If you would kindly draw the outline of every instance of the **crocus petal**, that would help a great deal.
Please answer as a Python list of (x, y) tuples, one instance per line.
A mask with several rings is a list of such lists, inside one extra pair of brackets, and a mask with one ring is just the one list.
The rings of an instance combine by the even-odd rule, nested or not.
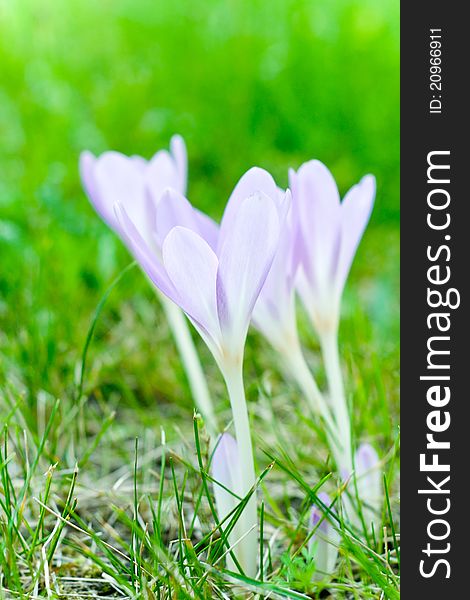
[(203, 212), (198, 210), (199, 209), (194, 209), (197, 215), (198, 223), (198, 229), (201, 235), (216, 253), (217, 252), (219, 233), (219, 225), (210, 217)]
[(199, 233), (199, 217), (195, 210), (187, 199), (179, 192), (171, 188), (167, 188), (163, 193), (159, 202), (156, 208), (156, 235), (158, 244), (161, 246), (169, 231), (178, 225), (187, 228)]
[(180, 135), (175, 135), (171, 138), (170, 145), (170, 150), (175, 162), (179, 184), (178, 189), (182, 194), (186, 194), (187, 190), (187, 176), (188, 166), (186, 145), (183, 139)]
[[(214, 493), (219, 521), (223, 521), (236, 507), (244, 496), (243, 489), (244, 485), (237, 442), (230, 434), (224, 432), (214, 452), (211, 468), (214, 481)], [(254, 523), (250, 523), (247, 519), (246, 509), (232, 525), (233, 527), (228, 537), (229, 542), (239, 563), (247, 576), (254, 577), (256, 573), (257, 563), (257, 537), (256, 530), (251, 530), (256, 521), (256, 509), (254, 517)], [(237, 572), (237, 566), (229, 554), (227, 560), (227, 568)], [(226, 529), (231, 520), (231, 516), (221, 525)], [(226, 488), (221, 487), (217, 482)]]
[(246, 172), (241, 178), (235, 187), (226, 206), (222, 219), (220, 228), (219, 249), (224, 242), (225, 236), (231, 231), (233, 221), (242, 203), (249, 197), (258, 192), (263, 193), (277, 203), (278, 195), (278, 188), (272, 176), (265, 170), (257, 167), (253, 167)]
[[(314, 575), (314, 579), (318, 581), (330, 576), (334, 573), (338, 554), (338, 548), (340, 540), (340, 534), (329, 521), (327, 515), (323, 512), (322, 508), (314, 506), (311, 512), (309, 522), (309, 531), (315, 530), (309, 541), (309, 551), (314, 557), (316, 569)], [(330, 508), (331, 502), (328, 494), (321, 492), (318, 496), (323, 504)]]
[(355, 466), (358, 494), (362, 504), (362, 510), (365, 523), (368, 528), (373, 524), (377, 533), (377, 526), (380, 516), (382, 501), (382, 486), (380, 465), (379, 458), (376, 451), (370, 444), (365, 443), (360, 445), (355, 456)]
[(214, 452), (211, 465), (213, 479), (229, 490), (233, 492), (232, 494), (216, 483), (214, 483), (214, 492), (219, 519), (223, 520), (235, 507), (240, 502), (234, 495), (239, 493), (240, 483), (242, 478), (241, 473), (237, 443), (235, 439), (229, 433), (224, 433), (221, 437)]
[[(117, 152), (105, 152), (96, 160), (93, 171), (94, 182), (99, 196), (101, 210), (97, 209), (102, 215), (105, 209), (107, 215), (114, 212), (114, 204), (118, 203), (123, 207), (136, 228), (145, 240), (149, 241), (149, 224), (147, 212), (147, 201), (145, 193), (144, 182), (140, 169), (135, 161)], [(116, 230), (117, 223), (115, 216), (105, 219), (111, 227)]]
[(217, 277), (217, 306), (220, 323), (224, 334), (235, 351), (239, 350), (238, 345), (243, 343), (253, 308), (272, 263), (278, 244), (280, 227), (277, 209), (273, 201), (260, 191), (240, 203), (238, 209), (231, 219), (231, 228), (226, 233), (219, 254), (219, 267)]
[(85, 151), (80, 154), (79, 167), (80, 175), (84, 189), (90, 201), (95, 209), (101, 217), (113, 230), (117, 230), (117, 223), (113, 208), (113, 202), (107, 202), (102, 197), (99, 186), (95, 180), (94, 171), (96, 165), (97, 159), (90, 151)]
[(81, 180), (87, 194), (91, 195), (95, 193), (94, 192), (93, 169), (96, 161), (96, 157), (89, 151), (85, 151), (81, 152), (79, 159), (79, 169)]
[(131, 252), (143, 270), (158, 289), (175, 302), (179, 303), (179, 295), (169, 278), (158, 257), (152, 250), (135, 226), (123, 206), (116, 202), (114, 209), (119, 228), (124, 241)]
[(369, 220), (374, 201), (376, 188), (375, 177), (368, 175), (361, 179), (359, 183), (351, 188), (346, 195), (342, 203), (341, 210), (341, 242), (336, 274), (336, 279), (337, 291), (341, 293), (348, 275), (353, 259), (362, 236)]
[[(329, 524), (328, 518), (321, 507), (313, 506), (310, 514), (309, 527), (310, 531), (318, 526), (318, 531), (322, 531), (325, 535), (328, 532)], [(326, 492), (319, 492), (318, 497), (321, 502), (329, 508), (331, 504), (331, 500), (329, 496)], [(313, 535), (310, 541), (314, 538), (315, 534)]]
[(253, 323), (275, 347), (279, 337), (280, 343), (285, 343), (285, 335), (296, 331), (295, 316), (295, 305), (293, 299), (293, 289), (298, 262), (295, 252), (295, 238), (292, 223), (292, 214), (290, 210), (288, 222), (281, 227), (278, 249), (253, 311)]
[(148, 161), (143, 158), (143, 157), (137, 155), (133, 155), (130, 157), (136, 167), (140, 170), (141, 174), (144, 174), (147, 167)]
[(362, 443), (359, 447), (356, 452), (355, 460), (356, 464), (356, 471), (358, 477), (374, 469), (378, 466), (379, 462), (379, 458), (377, 453), (371, 445), (367, 443)]
[(218, 262), (216, 255), (204, 239), (192, 230), (178, 226), (171, 230), (163, 242), (162, 253), (164, 267), (179, 296), (178, 304), (194, 321), (208, 333), (217, 345), (220, 340), (220, 329), (217, 314), (216, 283)]
[(286, 222), (281, 224), (280, 240), (274, 261), (261, 294), (264, 294), (266, 287), (271, 288), (271, 296), (273, 300), (278, 297), (289, 295), (293, 288), (297, 271), (300, 261), (300, 256), (297, 247), (298, 241), (292, 211), (291, 209), (288, 213)]
[(159, 202), (156, 208), (156, 238), (157, 244), (161, 247), (162, 243), (169, 232), (172, 228), (179, 225), (192, 230), (199, 234), (208, 244), (215, 251), (217, 245), (218, 233), (218, 225), (209, 217), (199, 210), (194, 208), (188, 200), (180, 193), (176, 190), (168, 187), (163, 193)]
[(180, 183), (180, 179), (175, 162), (169, 152), (165, 150), (159, 150), (152, 158), (149, 162), (146, 171), (146, 185), (153, 201), (157, 205), (161, 199), (162, 195), (167, 188), (173, 188), (183, 194)]
[(295, 201), (299, 203), (298, 208), (302, 233), (305, 243), (306, 254), (304, 264), (307, 277), (313, 277), (317, 286), (323, 288), (331, 281), (339, 247), (340, 235), (340, 196), (334, 179), (330, 171), (320, 161), (312, 160), (302, 165), (298, 170), (294, 186), (297, 193)]

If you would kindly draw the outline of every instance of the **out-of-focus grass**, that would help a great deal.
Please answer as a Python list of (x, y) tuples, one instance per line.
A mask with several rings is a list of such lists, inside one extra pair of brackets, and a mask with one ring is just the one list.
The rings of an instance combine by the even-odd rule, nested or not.
[[(372, 440), (385, 456), (396, 440), (398, 414), (398, 258), (399, 108), (398, 3), (394, 0), (270, 0), (232, 1), (80, 0), (0, 0), (0, 390), (0, 421), (8, 421), (13, 446), (28, 470), (27, 452), (21, 454), (23, 429), (27, 431), (28, 447), (37, 449), (56, 398), (61, 401), (37, 471), (59, 460), (56, 495), (65, 501), (75, 460), (82, 460), (79, 478), (85, 514), (94, 516), (93, 479), (118, 483), (120, 466), (132, 461), (132, 436), (144, 436), (150, 466), (160, 425), (171, 435), (176, 427), (191, 432), (192, 403), (175, 349), (159, 305), (139, 269), (130, 270), (108, 298), (89, 350), (83, 400), (74, 399), (82, 351), (95, 308), (110, 282), (132, 260), (120, 243), (92, 211), (80, 187), (77, 165), (79, 152), (86, 148), (98, 153), (111, 148), (149, 157), (177, 131), (185, 137), (190, 154), (190, 199), (217, 219), (238, 176), (255, 163), (271, 170), (281, 184), (287, 184), (287, 169), (315, 156), (330, 166), (343, 192), (368, 171), (377, 175), (378, 193), (373, 216), (351, 272), (344, 299), (341, 344), (349, 391), (353, 394), (356, 436)], [(269, 410), (259, 397), (259, 385), (273, 391), (284, 437), (306, 479), (313, 464), (321, 474), (323, 449), (309, 446), (311, 431), (303, 422), (296, 392), (283, 384), (274, 359), (263, 340), (254, 333), (247, 346), (246, 379), (255, 425), (255, 439), (264, 440)], [(227, 408), (223, 384), (210, 356), (198, 341), (213, 395)], [(322, 385), (322, 370), (314, 337), (301, 318), (302, 334), (310, 361)], [(151, 469), (142, 476), (147, 484), (154, 475)], [(126, 499), (113, 499), (125, 511)], [(283, 407), (287, 397), (295, 412)]]

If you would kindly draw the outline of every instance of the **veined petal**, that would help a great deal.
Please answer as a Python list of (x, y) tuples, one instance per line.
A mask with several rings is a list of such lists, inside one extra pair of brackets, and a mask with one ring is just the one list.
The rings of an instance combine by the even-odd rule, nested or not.
[(159, 259), (137, 229), (122, 205), (116, 203), (114, 207), (115, 213), (123, 239), (131, 252), (143, 270), (158, 289), (166, 295), (177, 304), (179, 303), (179, 296), (168, 276)]
[(271, 266), (279, 241), (279, 221), (277, 209), (273, 201), (261, 191), (242, 201), (231, 219), (231, 227), (226, 233), (219, 254), (219, 267), (217, 275), (217, 308), (222, 331), (229, 344), (236, 346), (243, 344), (253, 308)]
[(277, 186), (271, 175), (265, 170), (257, 167), (253, 167), (246, 172), (241, 178), (235, 187), (226, 206), (222, 219), (220, 228), (219, 249), (220, 249), (226, 237), (232, 228), (233, 221), (241, 205), (246, 199), (258, 192), (261, 192), (273, 200), (277, 206), (279, 195)]
[(375, 197), (376, 186), (375, 177), (371, 175), (367, 175), (361, 179), (361, 181), (350, 189), (343, 200), (341, 208), (341, 239), (336, 272), (336, 284), (338, 293), (341, 294), (351, 266), (356, 251), (370, 217)]
[(298, 204), (299, 217), (305, 251), (304, 264), (306, 277), (313, 276), (318, 287), (327, 288), (334, 278), (334, 269), (339, 249), (341, 227), (340, 214), (340, 197), (336, 183), (330, 171), (319, 160), (312, 160), (302, 165), (298, 170), (294, 186), (297, 195), (293, 202)]
[(183, 310), (212, 337), (216, 344), (220, 342), (220, 328), (217, 313), (216, 284), (218, 261), (216, 255), (204, 239), (192, 230), (178, 226), (172, 229), (164, 240), (162, 248), (163, 263), (166, 271), (179, 296), (178, 303)]
[(176, 168), (178, 175), (179, 185), (178, 189), (184, 196), (187, 192), (187, 178), (188, 166), (186, 145), (181, 135), (174, 135), (170, 141), (170, 150), (175, 162)]

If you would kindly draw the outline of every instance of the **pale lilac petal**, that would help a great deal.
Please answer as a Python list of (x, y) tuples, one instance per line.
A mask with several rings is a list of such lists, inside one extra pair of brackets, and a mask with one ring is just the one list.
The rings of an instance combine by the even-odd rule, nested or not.
[[(329, 522), (328, 523), (327, 513), (323, 511), (323, 509), (314, 505), (312, 508), (310, 515), (309, 526), (310, 530), (311, 530), (318, 526), (318, 530), (322, 531), (326, 534), (328, 530)], [(321, 492), (316, 495), (324, 505), (329, 508), (331, 503), (331, 500), (329, 496), (326, 492)], [(321, 521), (320, 525), (317, 524)]]
[[(340, 541), (340, 534), (330, 522), (327, 516), (321, 508), (314, 506), (311, 512), (309, 522), (309, 531), (315, 530), (309, 541), (309, 553), (313, 555), (315, 562), (316, 569), (314, 575), (314, 580), (318, 581), (330, 576), (334, 573), (338, 554), (338, 548)], [(321, 493), (317, 495), (321, 501), (332, 511), (330, 497), (325, 493)]]
[(289, 212), (289, 223), (292, 230), (293, 246), (292, 258), (293, 272), (296, 273), (302, 264), (309, 263), (307, 250), (302, 228), (302, 217), (300, 208), (306, 200), (299, 197), (298, 180), (297, 174), (291, 167), (289, 170), (289, 185), (292, 196), (291, 209)]
[(376, 188), (375, 179), (372, 175), (368, 175), (362, 178), (360, 182), (349, 190), (344, 199), (341, 208), (341, 241), (337, 267), (336, 282), (338, 292), (341, 293), (348, 275), (354, 256), (371, 214), (374, 201)]
[(129, 249), (143, 270), (158, 289), (175, 302), (179, 304), (179, 295), (169, 278), (158, 257), (152, 250), (137, 229), (122, 205), (116, 203), (114, 207), (115, 213), (123, 239)]
[(146, 171), (146, 182), (148, 190), (154, 203), (158, 205), (164, 191), (168, 188), (173, 188), (183, 194), (180, 184), (180, 180), (175, 161), (167, 150), (159, 150), (148, 163)]
[(162, 248), (163, 263), (169, 277), (179, 295), (178, 303), (185, 312), (210, 335), (216, 345), (220, 340), (220, 329), (217, 314), (216, 283), (218, 263), (216, 255), (207, 243), (193, 230), (178, 226), (171, 230), (165, 239)]
[(376, 451), (370, 444), (362, 443), (355, 454), (355, 465), (357, 488), (360, 499), (362, 503), (362, 511), (365, 524), (369, 528), (373, 522), (376, 533), (379, 525), (380, 514), (382, 505), (382, 476), (379, 459)]
[(288, 175), (289, 187), (292, 193), (293, 197), (295, 197), (298, 195), (297, 180), (297, 173), (293, 168), (289, 168), (288, 171)]
[[(230, 434), (224, 432), (214, 452), (211, 466), (212, 476), (215, 481), (213, 485), (216, 507), (219, 521), (223, 521), (232, 513), (247, 492), (242, 490), (244, 486), (237, 443)], [(254, 529), (250, 531), (256, 523), (256, 506), (254, 512), (254, 523), (249, 523), (246, 508), (234, 525), (232, 530), (228, 537), (229, 544), (234, 548), (234, 553), (239, 563), (246, 574), (251, 577), (255, 576), (256, 572), (257, 534), (253, 535)], [(236, 572), (237, 568), (231, 557), (227, 555), (227, 568)], [(226, 529), (232, 518), (228, 518), (222, 525)], [(223, 485), (227, 490), (222, 487), (217, 482)]]
[(297, 225), (292, 207), (291, 194), (290, 190), (287, 190), (285, 197), (289, 205), (285, 220), (281, 222), (281, 228), (279, 249), (277, 253), (283, 255), (286, 266), (286, 282), (289, 289), (292, 289), (299, 264), (300, 264), (300, 254), (298, 250), (298, 242)]
[(95, 193), (94, 187), (93, 174), (93, 169), (96, 161), (96, 157), (89, 151), (85, 151), (81, 152), (79, 159), (79, 171), (83, 186), (87, 194), (91, 196)]
[(264, 335), (273, 342), (278, 335), (285, 336), (286, 331), (283, 327), (295, 327), (295, 317), (293, 301), (293, 288), (298, 264), (294, 246), (296, 242), (292, 225), (291, 211), (289, 213), (289, 219), (281, 228), (279, 243), (277, 251), (265, 282), (262, 288), (253, 312), (253, 322), (257, 328), (261, 330)]
[(187, 176), (188, 166), (186, 145), (183, 139), (180, 135), (175, 135), (171, 138), (170, 145), (170, 150), (175, 162), (176, 168), (177, 169), (179, 185), (177, 189), (184, 195), (187, 193)]
[(278, 188), (272, 176), (265, 170), (254, 166), (243, 175), (235, 187), (226, 206), (222, 219), (220, 228), (219, 249), (224, 242), (225, 236), (231, 231), (233, 221), (242, 203), (249, 197), (253, 195), (257, 192), (261, 192), (273, 200), (277, 205), (278, 197)]
[(305, 265), (302, 261), (298, 269), (295, 281), (296, 285), (296, 289), (308, 314), (311, 316), (314, 311), (315, 304), (320, 296), (319, 290), (316, 289), (315, 284), (311, 277), (307, 277), (305, 270)]
[(147, 160), (140, 156), (136, 155), (133, 155), (129, 158), (134, 162), (135, 166), (139, 169), (142, 175), (144, 174), (148, 164)]
[(217, 246), (218, 232), (218, 226), (211, 218), (192, 206), (190, 202), (180, 193), (172, 188), (167, 188), (163, 193), (159, 202), (156, 207), (156, 238), (157, 244), (161, 247), (166, 236), (172, 228), (179, 225), (192, 230), (199, 234), (209, 245), (215, 251)]
[(219, 520), (222, 521), (232, 512), (239, 502), (236, 496), (240, 491), (242, 477), (237, 442), (229, 433), (224, 433), (221, 437), (214, 452), (211, 464), (211, 470), (214, 481), (214, 493)]
[(362, 443), (356, 452), (355, 458), (356, 472), (357, 476), (359, 477), (363, 475), (373, 469), (377, 467), (379, 463), (379, 458), (377, 453), (371, 445), (367, 443)]
[(171, 188), (167, 188), (163, 193), (159, 202), (156, 208), (156, 238), (160, 248), (170, 230), (179, 225), (187, 228), (199, 234), (199, 217), (195, 210), (187, 199), (179, 192)]
[(278, 210), (278, 215), (281, 224), (286, 220), (291, 208), (292, 202), (292, 194), (290, 189), (283, 190), (283, 189), (277, 186), (277, 194), (274, 199)]
[[(237, 443), (233, 436), (228, 433), (224, 433), (221, 437), (214, 452), (211, 465), (213, 479), (235, 493), (240, 489), (241, 473)], [(216, 500), (218, 495), (223, 497), (228, 496), (233, 499), (233, 495), (229, 494), (219, 486), (215, 484), (214, 488), (216, 495)], [(223, 514), (219, 514), (220, 519), (227, 515)]]
[(340, 235), (340, 197), (336, 183), (331, 173), (320, 161), (313, 160), (303, 164), (299, 169), (295, 181), (296, 197), (293, 202), (298, 204), (299, 219), (306, 251), (304, 266), (307, 277), (312, 278), (317, 286), (325, 288), (332, 279), (339, 249)]
[(198, 229), (201, 235), (216, 253), (217, 252), (219, 233), (219, 225), (210, 217), (203, 212), (198, 210), (199, 209), (194, 209), (196, 213), (198, 222)]
[(253, 308), (271, 266), (278, 245), (280, 227), (277, 208), (272, 200), (263, 193), (256, 193), (241, 202), (231, 221), (231, 228), (226, 233), (219, 255), (219, 268), (217, 276), (217, 304), (220, 324), (229, 341), (236, 346), (243, 343)]
[(139, 168), (133, 160), (120, 153), (112, 151), (105, 153), (96, 159), (93, 174), (95, 186), (100, 199), (101, 210), (110, 216), (105, 219), (112, 228), (116, 230), (116, 219), (110, 215), (114, 212), (114, 204), (118, 203), (123, 207), (139, 233), (147, 240), (148, 236), (148, 225), (146, 198), (143, 178)]
[(94, 173), (96, 165), (98, 159), (89, 151), (85, 151), (80, 154), (79, 167), (80, 175), (84, 189), (91, 203), (100, 216), (113, 230), (117, 231), (118, 226), (113, 209), (113, 203), (102, 198), (99, 186), (95, 180)]

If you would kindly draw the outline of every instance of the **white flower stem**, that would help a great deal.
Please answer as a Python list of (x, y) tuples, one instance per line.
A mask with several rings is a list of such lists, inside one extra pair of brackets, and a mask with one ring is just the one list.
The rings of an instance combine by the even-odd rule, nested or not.
[(341, 369), (338, 345), (338, 337), (336, 329), (329, 329), (320, 333), (320, 341), (327, 378), (331, 403), (335, 416), (342, 448), (342, 464), (338, 465), (342, 477), (349, 477), (353, 471), (353, 467), (351, 443), (351, 425)]
[(342, 466), (337, 462), (342, 460), (341, 445), (338, 430), (324, 397), (320, 391), (314, 377), (307, 364), (298, 339), (296, 344), (292, 344), (281, 353), (283, 357), (284, 363), (288, 370), (290, 375), (297, 384), (308, 402), (313, 413), (319, 415), (325, 421), (328, 442), (333, 456), (339, 469)]
[[(239, 459), (241, 477), (234, 492), (241, 498), (245, 497), (256, 482), (250, 426), (244, 389), (241, 360), (234, 364), (222, 369), (230, 400), (234, 423)], [(258, 529), (256, 495), (254, 491), (241, 515), (234, 531), (235, 535), (231, 536), (231, 543), (235, 544), (234, 553), (245, 574), (250, 577), (255, 577), (257, 569)]]
[(218, 431), (217, 422), (213, 405), (209, 392), (206, 379), (192, 338), (189, 329), (186, 318), (179, 307), (175, 305), (172, 301), (162, 294), (158, 293), (163, 308), (171, 330), (186, 373), (193, 398), (196, 406), (203, 417), (208, 430), (214, 438)]

